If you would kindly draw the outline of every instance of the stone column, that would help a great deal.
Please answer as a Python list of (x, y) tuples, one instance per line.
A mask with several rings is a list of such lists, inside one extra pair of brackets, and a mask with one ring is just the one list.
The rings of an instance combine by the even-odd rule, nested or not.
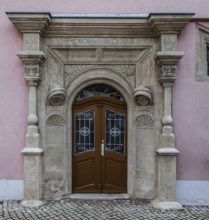
[(171, 108), (172, 110), (172, 87), (174, 82), (176, 78), (176, 64), (181, 57), (183, 56), (183, 52), (175, 52), (169, 51), (171, 52), (158, 52), (157, 57), (158, 63), (160, 67), (160, 81), (162, 84), (164, 91), (164, 114), (162, 120), (162, 131), (160, 144), (157, 150), (158, 160), (158, 196), (157, 200), (153, 201), (152, 203), (155, 208), (164, 209), (181, 209), (182, 207), (176, 200), (176, 157), (179, 152), (175, 147), (175, 136), (173, 132), (173, 122)]
[(159, 145), (156, 150), (158, 159), (158, 198), (151, 203), (155, 208), (162, 209), (180, 209), (183, 207), (176, 200), (176, 157), (179, 152), (175, 147), (175, 136), (173, 132), (172, 105), (172, 87), (176, 77), (177, 62), (183, 57), (184, 53), (176, 51), (177, 47), (177, 36), (180, 32), (185, 26), (191, 18), (193, 14), (162, 14), (154, 13), (150, 15), (149, 21), (152, 27), (156, 29), (159, 35), (159, 44), (160, 46), (159, 51), (156, 56), (156, 60), (159, 67), (160, 83), (162, 84), (164, 91), (164, 97), (163, 102), (164, 108), (162, 122), (162, 131)]
[(44, 33), (49, 24), (51, 18), (49, 13), (16, 13), (11, 12), (7, 13), (9, 18), (12, 22), (23, 34), (23, 51), (20, 51), (17, 55), (22, 61), (24, 65), (24, 77), (27, 83), (28, 87), (28, 98), (29, 96), (28, 105), (28, 124), (25, 142), (25, 146), (21, 153), (24, 155), (24, 199), (23, 204), (28, 205), (38, 205), (42, 204), (41, 200), (42, 198), (43, 178), (42, 180), (43, 170), (43, 154), (44, 150), (40, 144), (40, 137), (38, 125), (37, 104), (37, 88), (39, 83), (41, 79), (41, 74), (40, 67), (45, 58), (44, 54), (41, 50), (41, 37)]
[(36, 92), (38, 84), (40, 80), (40, 70), (39, 66), (42, 62), (44, 60), (44, 56), (43, 52), (39, 51), (22, 51), (18, 53), (19, 58), (21, 59), (25, 66), (25, 73), (24, 77), (28, 85), (29, 94), (28, 107), (28, 124), (26, 137), (25, 144), (25, 148), (21, 151), (24, 156), (24, 200), (23, 204), (38, 205), (42, 203), (40, 201), (42, 196), (42, 172), (43, 168), (42, 163), (42, 158), (43, 150), (40, 144), (40, 136), (38, 128), (37, 103), (37, 96)]

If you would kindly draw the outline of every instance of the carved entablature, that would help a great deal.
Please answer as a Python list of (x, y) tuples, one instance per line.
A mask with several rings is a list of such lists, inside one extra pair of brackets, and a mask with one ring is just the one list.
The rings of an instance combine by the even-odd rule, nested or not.
[(65, 65), (64, 68), (64, 79), (65, 87), (68, 88), (74, 79), (80, 74), (85, 72), (89, 70), (96, 69), (105, 69), (110, 70), (120, 75), (133, 87), (135, 87), (135, 76), (136, 74), (135, 65), (128, 64), (120, 65), (115, 64), (111, 65), (88, 65), (81, 65), (73, 64), (71, 65)]

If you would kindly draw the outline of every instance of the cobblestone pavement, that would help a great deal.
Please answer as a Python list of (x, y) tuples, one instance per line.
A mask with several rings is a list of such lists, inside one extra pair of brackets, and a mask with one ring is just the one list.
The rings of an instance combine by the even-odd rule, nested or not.
[(90, 219), (95, 220), (99, 219), (112, 220), (170, 220), (209, 220), (209, 207), (201, 206), (184, 206), (184, 210), (179, 210), (165, 211), (157, 210), (151, 207), (150, 203), (144, 203), (138, 200), (127, 200), (123, 199), (117, 200), (77, 200), (69, 199), (67, 200), (63, 200), (46, 202), (44, 205), (35, 208), (22, 206), (20, 202), (16, 201), (0, 201), (0, 220), (15, 220), (19, 219), (24, 220), (24, 219), (31, 220), (64, 220), (69, 219), (84, 220), (88, 220)]

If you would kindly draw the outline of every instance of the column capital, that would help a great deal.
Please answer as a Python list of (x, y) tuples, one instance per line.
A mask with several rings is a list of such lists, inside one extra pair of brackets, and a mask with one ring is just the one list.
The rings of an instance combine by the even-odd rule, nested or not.
[[(160, 82), (164, 83), (163, 84), (163, 86), (167, 87), (168, 86), (167, 84), (164, 85), (165, 82), (167, 82), (171, 83), (175, 81), (176, 77), (177, 64), (179, 60), (183, 57), (184, 53), (180, 51), (167, 51), (165, 52), (158, 52), (155, 58), (159, 66), (160, 70)], [(169, 87), (170, 85), (169, 83)]]

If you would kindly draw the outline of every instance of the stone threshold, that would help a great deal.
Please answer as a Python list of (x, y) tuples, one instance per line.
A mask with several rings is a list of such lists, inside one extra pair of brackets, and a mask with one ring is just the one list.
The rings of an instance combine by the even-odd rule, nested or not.
[(86, 200), (90, 199), (94, 199), (97, 200), (95, 199), (106, 200), (122, 199), (128, 199), (130, 198), (128, 194), (127, 193), (117, 194), (86, 194), (74, 193), (76, 194), (71, 194), (70, 197), (72, 199), (83, 199), (81, 200), (86, 199)]

